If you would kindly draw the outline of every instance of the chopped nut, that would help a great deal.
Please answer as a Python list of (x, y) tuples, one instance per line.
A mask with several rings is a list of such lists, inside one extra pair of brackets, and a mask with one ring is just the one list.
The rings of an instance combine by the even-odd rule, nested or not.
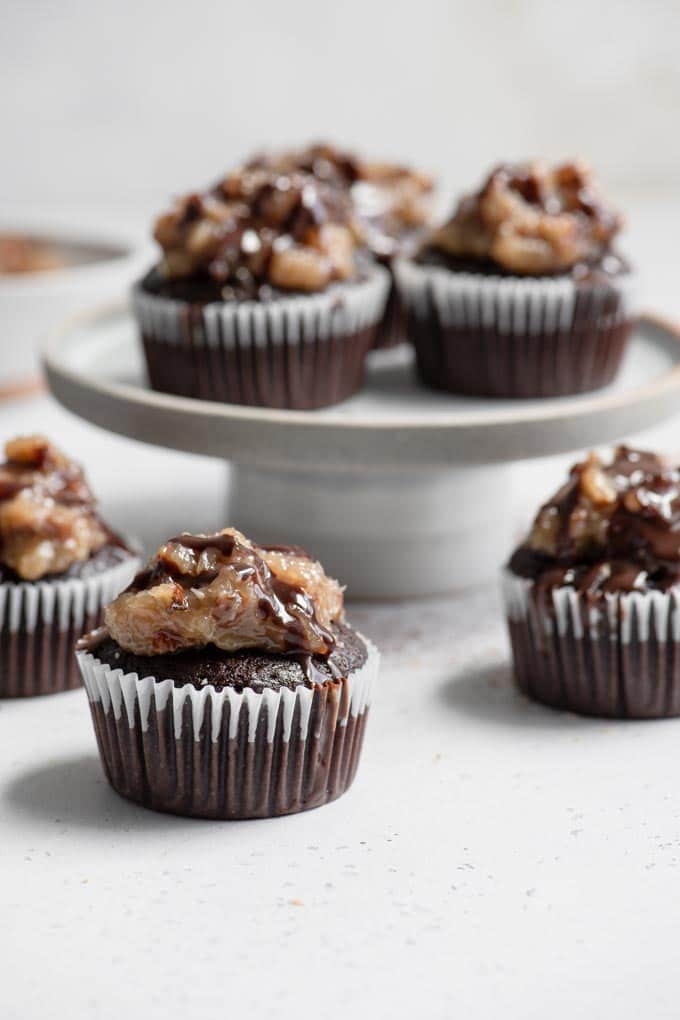
[(320, 291), (327, 285), (332, 276), (332, 265), (329, 259), (313, 249), (296, 245), (273, 252), (269, 266), (269, 277), (273, 285), (284, 289), (306, 291)]
[(606, 506), (614, 504), (617, 498), (617, 490), (613, 480), (604, 471), (597, 455), (591, 454), (588, 461), (588, 465), (581, 475), (581, 491), (596, 506)]

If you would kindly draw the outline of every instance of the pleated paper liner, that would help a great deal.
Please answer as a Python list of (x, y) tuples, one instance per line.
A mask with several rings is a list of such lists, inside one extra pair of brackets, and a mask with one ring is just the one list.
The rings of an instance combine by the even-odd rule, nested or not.
[(608, 593), (601, 604), (567, 586), (539, 592), (534, 582), (504, 571), (503, 590), (512, 648), (516, 685), (528, 697), (553, 707), (599, 717), (649, 719), (680, 715), (680, 590)]
[(90, 651), (77, 654), (88, 696), (101, 759), (109, 782), (119, 794), (152, 809), (176, 814), (217, 819), (240, 819), (277, 816), (318, 807), (340, 796), (351, 785), (357, 769), (372, 692), (379, 665), (378, 651), (367, 640), (368, 660), (348, 677), (309, 687), (237, 691), (232, 688), (177, 686), (170, 680), (143, 677), (104, 665)]
[(139, 565), (139, 558), (131, 555), (123, 561), (84, 578), (13, 583), (9, 582), (0, 583), (0, 698), (23, 697), (61, 692), (82, 685), (75, 657), (75, 643), (82, 634), (99, 626), (102, 621), (104, 608), (129, 583)]
[(277, 298), (270, 301), (221, 302), (198, 306), (153, 295), (138, 286), (133, 293), (133, 309), (140, 328), (151, 386), (156, 390), (195, 398), (256, 406), (307, 410), (335, 404), (354, 394), (363, 383), (365, 358), (373, 343), (386, 301), (390, 280), (388, 271), (378, 266), (371, 268), (364, 280), (340, 284), (321, 294)]
[(556, 397), (591, 391), (611, 383), (618, 373), (633, 323), (634, 276), (630, 273), (612, 277), (609, 283), (576, 281), (569, 277), (541, 278), (496, 277), (449, 270), (402, 260), (395, 265), (395, 273), (408, 321), (408, 334), (415, 347), (418, 373), (426, 385), (464, 395), (506, 398)]

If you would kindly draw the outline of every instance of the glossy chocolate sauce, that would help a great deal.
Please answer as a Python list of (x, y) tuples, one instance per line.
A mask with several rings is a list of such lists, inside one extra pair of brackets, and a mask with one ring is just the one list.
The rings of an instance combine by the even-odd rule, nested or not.
[(528, 539), (515, 550), (508, 565), (512, 572), (535, 582), (539, 591), (566, 585), (594, 599), (616, 592), (655, 590), (665, 591), (680, 582), (680, 470), (667, 465), (654, 454), (622, 446), (617, 449), (611, 464), (603, 465), (595, 457), (575, 465), (566, 484), (540, 510)]

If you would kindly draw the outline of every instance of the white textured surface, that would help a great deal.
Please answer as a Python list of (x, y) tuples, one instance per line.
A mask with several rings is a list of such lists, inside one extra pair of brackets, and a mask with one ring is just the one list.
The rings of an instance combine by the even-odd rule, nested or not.
[[(160, 817), (119, 800), (107, 787), (100, 770), (83, 691), (31, 702), (0, 702), (0, 1016), (5, 1020), (67, 1017), (71, 1020), (191, 1020), (223, 1017), (406, 1020), (541, 1020), (675, 1018), (678, 1014), (676, 973), (680, 922), (675, 905), (680, 891), (680, 722), (617, 724), (583, 720), (529, 705), (513, 694), (508, 681), (507, 646), (496, 592), (477, 591), (464, 597), (411, 604), (353, 607), (352, 621), (383, 650), (383, 667), (356, 784), (347, 796), (315, 813), (273, 821), (225, 824)], [(215, 461), (151, 449), (98, 432), (42, 400), (0, 407), (0, 437), (38, 425), (85, 459), (107, 516), (148, 543), (185, 527), (210, 528), (222, 522), (223, 467)], [(660, 247), (671, 214), (662, 204), (638, 224), (652, 267), (647, 303), (680, 314), (673, 243)], [(529, 506), (561, 481), (565, 459), (536, 463), (525, 497)], [(644, 441), (677, 449), (677, 421)]]

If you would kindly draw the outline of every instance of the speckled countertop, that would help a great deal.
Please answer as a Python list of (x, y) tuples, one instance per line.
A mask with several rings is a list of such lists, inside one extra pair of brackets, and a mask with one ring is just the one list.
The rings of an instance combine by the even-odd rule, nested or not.
[[(349, 795), (318, 811), (279, 820), (238, 823), (197, 822), (152, 814), (121, 800), (107, 788), (99, 764), (83, 691), (32, 702), (0, 702), (0, 1014), (3, 1020), (145, 1018), (246, 1017), (382, 1018), (560, 1020), (577, 1017), (675, 1017), (680, 863), (680, 722), (605, 723), (553, 712), (526, 703), (510, 689), (506, 641), (495, 590), (478, 590), (445, 600), (351, 607), (352, 621), (384, 649), (384, 666), (357, 780)], [(109, 519), (151, 541), (185, 526), (209, 528), (223, 522), (224, 468), (218, 462), (157, 450), (106, 435), (70, 417), (45, 397), (0, 407), (0, 436), (40, 427), (84, 461)], [(543, 494), (560, 479), (561, 466), (547, 463), (540, 479)], [(677, 421), (652, 440), (672, 449)], [(652, 302), (667, 312), (680, 312), (669, 285), (669, 300)]]

